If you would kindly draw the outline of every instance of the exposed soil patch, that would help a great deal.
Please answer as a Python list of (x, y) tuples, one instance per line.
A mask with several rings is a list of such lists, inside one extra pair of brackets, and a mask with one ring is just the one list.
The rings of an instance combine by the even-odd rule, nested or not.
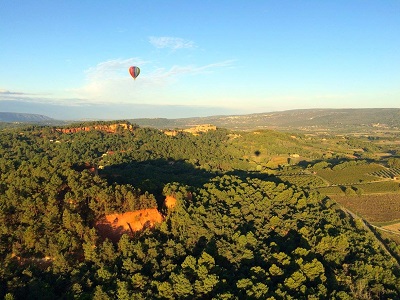
[[(164, 219), (163, 215), (155, 208), (151, 209), (147, 209), (139, 210), (131, 212), (127, 212), (119, 214), (111, 214), (107, 215), (103, 218), (97, 222), (96, 227), (100, 235), (105, 238), (109, 238), (112, 242), (117, 242), (123, 234), (133, 235), (134, 233), (153, 226), (158, 223), (161, 223)], [(176, 199), (171, 196), (167, 196), (165, 200), (165, 206), (169, 209), (173, 208), (176, 204)]]
[(176, 200), (175, 198), (171, 196), (167, 196), (165, 200), (165, 206), (169, 209), (173, 208), (173, 206), (174, 208), (176, 204)]
[(100, 220), (96, 225), (100, 235), (106, 237), (115, 242), (118, 241), (122, 234), (127, 234), (131, 235), (135, 233), (134, 232), (142, 230), (145, 228), (152, 227), (157, 223), (161, 223), (163, 221), (163, 217), (159, 211), (155, 208), (153, 209), (145, 209), (132, 212), (128, 212), (120, 214), (114, 214), (106, 215), (104, 219)]

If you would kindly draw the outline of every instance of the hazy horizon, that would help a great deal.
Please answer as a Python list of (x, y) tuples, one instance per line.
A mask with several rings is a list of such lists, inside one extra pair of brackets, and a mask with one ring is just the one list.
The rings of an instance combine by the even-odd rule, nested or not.
[[(58, 104), (36, 103), (12, 101), (0, 101), (0, 112), (21, 113), (26, 113), (44, 115), (59, 120), (92, 119), (102, 119), (106, 120), (121, 119), (152, 118), (167, 118), (172, 119), (190, 117), (204, 117), (218, 115), (246, 114), (251, 112), (236, 110), (232, 110), (216, 107), (184, 106), (174, 105), (165, 105), (161, 108), (155, 105), (146, 105), (132, 104), (118, 105), (108, 104), (69, 106), (65, 106)], [(162, 114), (158, 115), (156, 114), (162, 110)]]
[[(220, 110), (195, 107), (181, 106), (165, 106), (163, 116), (153, 115), (154, 107), (150, 105), (132, 105), (128, 107), (124, 107), (117, 106), (113, 111), (113, 107), (103, 106), (101, 110), (104, 113), (98, 114), (90, 114), (91, 107), (87, 106), (83, 110), (81, 106), (64, 108), (63, 112), (55, 113), (53, 109), (45, 104), (40, 105), (34, 104), (34, 107), (25, 106), (21, 109), (20, 106), (9, 103), (8, 109), (3, 110), (4, 107), (0, 106), (0, 113), (32, 114), (45, 116), (55, 120), (66, 121), (102, 120), (106, 121), (134, 119), (178, 119), (204, 117), (241, 116), (256, 114), (265, 114), (286, 112), (300, 110), (349, 110), (380, 109), (399, 110), (400, 108), (380, 107), (350, 108), (320, 108), (322, 107), (279, 110), (248, 112), (231, 110), (231, 111), (220, 109)], [(109, 115), (119, 114), (122, 117), (113, 118)], [(125, 112), (120, 111), (121, 109)]]

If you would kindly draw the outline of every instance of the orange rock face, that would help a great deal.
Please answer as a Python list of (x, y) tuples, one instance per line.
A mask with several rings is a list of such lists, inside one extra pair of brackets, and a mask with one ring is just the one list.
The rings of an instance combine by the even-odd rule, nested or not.
[[(162, 214), (155, 208), (151, 209), (147, 209), (139, 210), (131, 212), (127, 212), (120, 214), (111, 214), (107, 215), (102, 219), (97, 222), (96, 227), (100, 235), (105, 238), (108, 238), (115, 243), (119, 241), (120, 237), (124, 234), (132, 235), (136, 232), (140, 231), (146, 228), (153, 227), (155, 224), (163, 222), (164, 218)], [(176, 199), (171, 196), (167, 196), (165, 200), (165, 206), (170, 209), (176, 206)]]
[(123, 234), (127, 234), (131, 235), (138, 231), (145, 229), (143, 228), (153, 227), (156, 223), (160, 223), (163, 221), (163, 217), (159, 211), (155, 208), (153, 209), (145, 209), (132, 212), (128, 212), (120, 214), (114, 214), (106, 215), (104, 219), (97, 221), (96, 227), (100, 235), (105, 238), (109, 238), (112, 242), (117, 242)]
[(81, 131), (85, 131), (96, 130), (103, 131), (109, 133), (115, 133), (118, 129), (119, 128), (123, 128), (121, 129), (126, 130), (133, 131), (133, 125), (124, 123), (117, 123), (119, 124), (101, 125), (96, 125), (85, 127), (60, 128), (56, 129), (56, 131), (64, 133), (76, 133)]
[(173, 208), (173, 206), (174, 208), (176, 204), (176, 200), (175, 198), (171, 196), (167, 196), (165, 200), (165, 206), (169, 209)]
[(113, 228), (117, 228), (121, 227), (125, 230), (133, 231), (137, 231), (141, 230), (146, 227), (151, 227), (158, 223), (162, 222), (163, 218), (159, 211), (155, 209), (148, 209), (140, 210), (132, 212), (128, 212), (121, 214), (111, 214), (106, 216), (107, 222), (111, 224)]

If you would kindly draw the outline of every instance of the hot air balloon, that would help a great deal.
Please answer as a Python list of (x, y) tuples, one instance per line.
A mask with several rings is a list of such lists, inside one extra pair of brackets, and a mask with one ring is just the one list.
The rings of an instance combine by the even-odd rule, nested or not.
[(131, 76), (132, 76), (135, 80), (140, 73), (140, 71), (139, 67), (133, 66), (132, 65), (129, 69), (129, 72)]

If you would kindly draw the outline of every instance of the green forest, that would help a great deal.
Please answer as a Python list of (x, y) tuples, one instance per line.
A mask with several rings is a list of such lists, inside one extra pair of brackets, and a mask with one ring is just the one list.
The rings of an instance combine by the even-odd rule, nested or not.
[[(390, 182), (393, 194), (400, 191), (399, 183), (392, 180), (400, 166), (395, 146), (370, 138), (311, 136), (267, 130), (240, 132), (220, 128), (195, 134), (177, 130), (174, 135), (122, 121), (118, 122), (90, 122), (60, 127), (32, 125), (19, 127), (3, 127), (0, 134), (0, 299), (284, 299), (400, 299), (400, 248), (393, 240), (390, 248), (386, 240), (373, 232), (364, 221), (346, 210), (328, 195), (362, 195), (372, 190), (375, 183)], [(135, 211), (155, 208), (163, 215), (163, 221), (139, 231), (121, 232), (118, 241), (102, 235), (95, 224), (107, 215)], [(169, 195), (176, 199), (175, 207), (166, 207), (164, 200)], [(389, 160), (378, 155), (383, 152), (393, 154)]]

